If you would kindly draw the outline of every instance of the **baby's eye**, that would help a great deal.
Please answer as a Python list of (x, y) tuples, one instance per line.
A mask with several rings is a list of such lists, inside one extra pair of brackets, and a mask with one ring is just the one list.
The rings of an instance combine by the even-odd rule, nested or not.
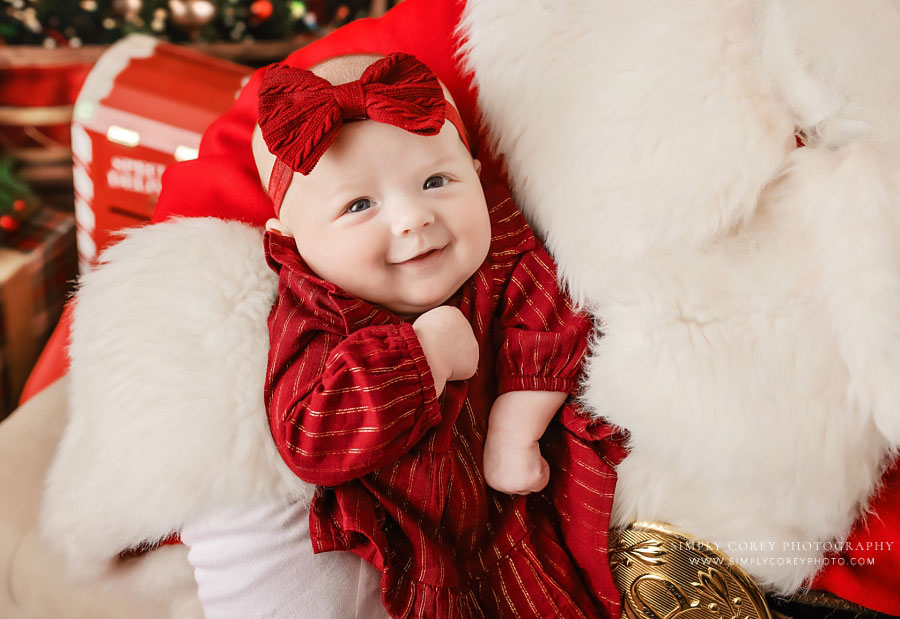
[(356, 213), (364, 211), (371, 207), (371, 203), (369, 199), (358, 199), (351, 203), (347, 208), (347, 212), (352, 213)]
[(445, 186), (449, 181), (446, 176), (440, 175), (433, 175), (428, 178), (425, 182), (423, 188), (426, 189), (430, 189), (439, 188)]

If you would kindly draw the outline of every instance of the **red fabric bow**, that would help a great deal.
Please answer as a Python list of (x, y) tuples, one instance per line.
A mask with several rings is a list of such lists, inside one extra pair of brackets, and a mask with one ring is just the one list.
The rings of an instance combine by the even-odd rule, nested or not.
[(437, 78), (428, 67), (409, 54), (396, 53), (375, 62), (366, 69), (359, 80), (336, 86), (308, 71), (277, 63), (267, 70), (259, 91), (259, 124), (269, 151), (294, 171), (307, 175), (337, 137), (345, 120), (370, 119), (395, 126), (419, 135), (435, 135), (440, 132), (446, 118), (443, 91)]

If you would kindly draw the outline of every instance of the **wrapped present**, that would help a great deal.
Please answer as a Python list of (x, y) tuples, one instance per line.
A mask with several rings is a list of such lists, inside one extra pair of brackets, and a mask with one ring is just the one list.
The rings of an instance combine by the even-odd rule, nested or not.
[(36, 187), (40, 184), (42, 193), (64, 191), (72, 184), (71, 123), (76, 97), (93, 63), (102, 51), (98, 47), (49, 49), (31, 45), (0, 45), (0, 154), (16, 161), (22, 177)]
[(28, 164), (43, 164), (68, 161), (70, 156), (70, 140), (69, 131), (74, 101), (97, 55), (96, 50), (49, 50), (27, 46), (23, 49), (10, 46), (0, 47), (0, 145), (6, 153)]
[(132, 35), (114, 44), (99, 59), (89, 74), (76, 102), (72, 126), (72, 147), (74, 158), (74, 182), (80, 270), (85, 271), (100, 251), (114, 240), (114, 230), (142, 224), (150, 219), (161, 185), (161, 174), (170, 163), (196, 157), (202, 134), (208, 125), (230, 107), (252, 69), (141, 35)]
[(73, 214), (42, 207), (14, 232), (6, 235), (0, 250), (0, 419), (14, 408), (29, 373), (43, 346), (60, 316), (64, 305), (73, 287), (77, 272), (77, 257), (75, 243), (75, 219)]

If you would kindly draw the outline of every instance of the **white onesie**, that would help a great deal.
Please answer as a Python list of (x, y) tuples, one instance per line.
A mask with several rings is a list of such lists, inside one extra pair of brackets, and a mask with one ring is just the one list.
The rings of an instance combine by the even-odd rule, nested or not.
[(188, 559), (192, 565), (206, 619), (375, 619), (389, 617), (381, 602), (380, 573), (362, 559), (348, 552), (328, 552), (314, 555), (309, 534), (309, 506), (297, 504), (260, 503), (255, 505), (229, 509), (205, 520), (186, 524), (181, 533), (182, 540), (190, 549)]

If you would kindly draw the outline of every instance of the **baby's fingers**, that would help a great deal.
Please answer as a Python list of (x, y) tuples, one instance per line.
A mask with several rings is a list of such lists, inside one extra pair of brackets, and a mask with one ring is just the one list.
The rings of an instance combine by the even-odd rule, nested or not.
[(510, 494), (525, 495), (543, 490), (547, 485), (549, 481), (550, 471), (547, 461), (541, 456), (539, 462), (539, 467), (536, 473), (530, 476), (530, 478), (517, 489), (509, 492)]
[(542, 457), (540, 459), (540, 466), (538, 474), (526, 492), (520, 494), (527, 494), (533, 492), (538, 492), (544, 489), (547, 485), (549, 481), (550, 471), (547, 461)]

